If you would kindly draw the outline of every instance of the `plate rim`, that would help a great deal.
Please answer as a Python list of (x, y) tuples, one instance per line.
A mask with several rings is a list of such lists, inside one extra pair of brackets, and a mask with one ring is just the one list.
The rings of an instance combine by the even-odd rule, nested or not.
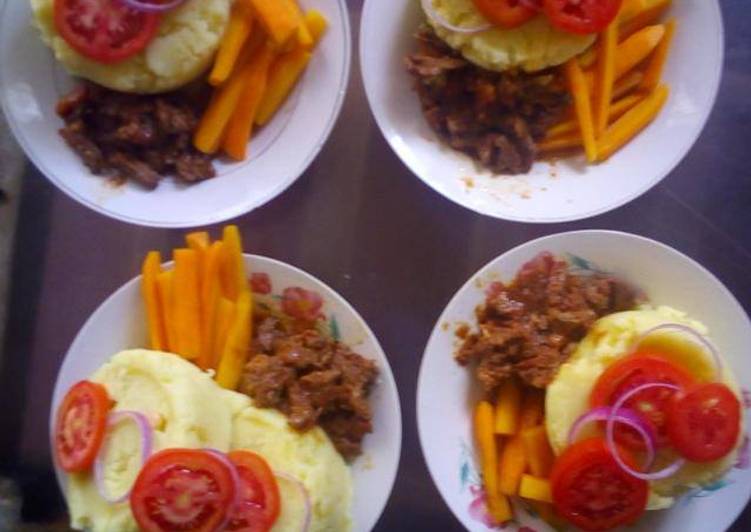
[[(608, 236), (624, 237), (637, 240), (645, 244), (659, 248), (684, 260), (692, 267), (707, 276), (710, 283), (727, 297), (730, 303), (744, 320), (746, 328), (751, 330), (751, 318), (734, 295), (717, 276), (695, 259), (665, 243), (645, 236), (624, 231), (601, 229), (584, 229), (559, 232), (539, 237), (522, 243), (499, 254), (473, 272), (451, 297), (436, 320), (424, 348), (419, 367), (415, 396), (417, 431), (421, 454), (431, 480), (446, 506), (458, 522), (467, 530), (473, 530), (454, 509), (442, 487), (437, 481), (432, 465), (425, 448), (425, 442), (428, 438), (422, 413), (422, 391), (426, 386), (426, 361), (429, 351), (442, 332), (441, 323), (446, 321), (448, 310), (455, 305), (461, 294), (473, 287), (475, 280), (486, 272), (501, 258), (528, 246), (539, 244), (546, 241), (575, 235)], [(731, 512), (733, 516), (728, 525), (732, 525), (751, 500), (751, 488), (746, 495), (746, 503)]]
[(539, 224), (572, 222), (586, 219), (615, 210), (637, 199), (655, 187), (669, 175), (683, 160), (696, 144), (708, 121), (716, 104), (724, 71), (725, 55), (725, 27), (719, 0), (710, 0), (712, 9), (716, 18), (719, 30), (716, 34), (715, 43), (718, 47), (719, 53), (716, 64), (715, 71), (711, 73), (712, 84), (707, 106), (702, 112), (696, 131), (682, 149), (675, 152), (675, 157), (666, 165), (654, 173), (654, 177), (642, 187), (620, 199), (599, 207), (578, 214), (544, 217), (509, 214), (474, 204), (466, 200), (464, 196), (451, 193), (443, 188), (436, 182), (416, 171), (408, 161), (411, 157), (405, 143), (396, 142), (395, 135), (399, 131), (389, 126), (383, 114), (377, 112), (375, 89), (370, 79), (369, 70), (365, 68), (366, 44), (372, 25), (368, 24), (376, 10), (375, 6), (381, 0), (365, 0), (360, 20), (359, 59), (362, 79), (371, 112), (378, 125), (381, 134), (403, 165), (416, 177), (431, 189), (455, 204), (469, 210), (495, 219), (516, 222)]
[[(340, 117), (345, 99), (351, 85), (352, 55), (352, 30), (349, 18), (349, 7), (346, 0), (335, 0), (338, 7), (338, 13), (341, 20), (344, 42), (343, 51), (343, 70), (338, 83), (336, 97), (333, 107), (321, 134), (308, 155), (296, 171), (290, 172), (290, 177), (279, 183), (268, 193), (260, 197), (252, 198), (234, 206), (223, 209), (199, 219), (189, 219), (173, 221), (163, 221), (122, 214), (102, 206), (67, 186), (64, 181), (55, 177), (34, 153), (28, 146), (20, 125), (11, 119), (10, 106), (7, 96), (6, 68), (0, 63), (0, 107), (6, 118), (6, 122), (16, 141), (22, 149), (27, 160), (32, 163), (36, 170), (66, 196), (79, 204), (96, 212), (101, 215), (135, 226), (160, 228), (189, 228), (225, 222), (251, 212), (269, 203), (281, 195), (303, 176), (328, 142), (332, 132)], [(0, 3), (0, 26), (6, 17), (6, 10), (11, 3), (3, 0)], [(48, 50), (53, 59), (55, 54)], [(92, 174), (88, 177), (99, 177)]]
[[(383, 491), (381, 503), (373, 506), (380, 507), (371, 522), (366, 524), (368, 530), (372, 530), (381, 518), (392, 495), (402, 458), (403, 436), (403, 419), (399, 389), (388, 358), (380, 342), (368, 323), (345, 297), (314, 275), (298, 267), (283, 261), (262, 255), (243, 253), (245, 260), (260, 260), (291, 271), (328, 290), (348, 312), (349, 311), (373, 342), (377, 353), (382, 356), (385, 366), (380, 368), (380, 378), (385, 379), (385, 388), (393, 391), (393, 401), (396, 407), (394, 412), (396, 431), (394, 440), (398, 444), (391, 452), (395, 453), (396, 459), (387, 476), (388, 481), (383, 485), (388, 488)], [(139, 274), (125, 282), (110, 294), (92, 311), (78, 330), (58, 368), (50, 400), (47, 441), (50, 445), (51, 461), (61, 495), (65, 501), (65, 489), (64, 476), (56, 462), (54, 454), (54, 435), (56, 407), (56, 399), (62, 396), (60, 380), (63, 370), (71, 364), (71, 354), (80, 342), (83, 334), (92, 327), (97, 314), (113, 300), (132, 290), (140, 281), (143, 275)], [(163, 265), (169, 265), (173, 261), (165, 261)], [(347, 463), (351, 472), (353, 466)]]

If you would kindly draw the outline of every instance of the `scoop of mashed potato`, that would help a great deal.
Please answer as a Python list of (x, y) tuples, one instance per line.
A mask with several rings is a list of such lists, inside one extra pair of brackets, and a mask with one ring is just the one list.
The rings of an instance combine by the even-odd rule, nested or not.
[[(494, 28), (478, 34), (469, 34), (454, 32), (438, 24), (428, 17), (429, 22), (437, 34), (450, 46), (458, 51), (468, 60), (479, 66), (489, 70), (502, 71), (517, 67), (529, 72), (536, 71), (561, 64), (584, 51), (593, 44), (596, 35), (581, 35), (560, 31), (553, 27), (545, 16), (541, 15), (516, 28), (510, 29)], [(435, 11), (451, 24), (461, 27), (479, 27), (487, 22), (475, 7), (472, 0), (432, 0)]]
[[(119, 353), (92, 375), (89, 379), (104, 385), (115, 404), (114, 411), (133, 410), (143, 413), (150, 419), (154, 428), (154, 451), (175, 447), (190, 448), (211, 448), (223, 451), (238, 449), (250, 450), (264, 457), (274, 470), (287, 473), (302, 482), (310, 496), (313, 510), (310, 531), (351, 530), (350, 513), (352, 490), (349, 469), (324, 432), (318, 428), (302, 434), (290, 429), (284, 416), (278, 412), (255, 408), (247, 396), (223, 389), (207, 374), (191, 363), (176, 355), (146, 350), (131, 350)], [(66, 493), (72, 528), (100, 532), (137, 532), (138, 528), (127, 503), (110, 504), (100, 496), (91, 473), (69, 475)], [(110, 494), (118, 495), (128, 489), (140, 470), (140, 435), (134, 424), (123, 422), (109, 430), (106, 437), (105, 484)], [(292, 532), (281, 518), (274, 532)], [(285, 509), (282, 499), (282, 517)]]
[(31, 0), (32, 10), (43, 40), (53, 51), (57, 59), (71, 73), (117, 91), (139, 93), (157, 93), (176, 89), (194, 80), (207, 69), (216, 51), (228, 23), (231, 0), (189, 0), (180, 7), (165, 14), (156, 37), (143, 51), (121, 62), (114, 64), (103, 64), (84, 57), (69, 46), (56, 30), (53, 15), (54, 0)]
[[(691, 319), (684, 313), (668, 307), (623, 312), (610, 315), (598, 320), (571, 357), (560, 369), (556, 377), (546, 391), (546, 426), (552, 447), (558, 455), (565, 449), (569, 432), (575, 420), (589, 409), (589, 396), (598, 378), (609, 365), (629, 352), (633, 344), (641, 334), (656, 326), (667, 323), (678, 323), (689, 326), (703, 334), (707, 334), (707, 328), (701, 323)], [(736, 460), (740, 438), (735, 450), (717, 461), (706, 463), (688, 463), (677, 473), (668, 478), (650, 483), (650, 494), (647, 509), (660, 509), (669, 507), (675, 502), (675, 497), (690, 489), (710, 484), (719, 478), (732, 467)], [(659, 332), (649, 336), (641, 346), (671, 346), (680, 348), (660, 350), (665, 353), (671, 352), (679, 363), (699, 379), (708, 381), (714, 378), (714, 366), (710, 357), (681, 335), (673, 332)], [(723, 381), (739, 395), (736, 381), (726, 366), (723, 372)], [(670, 453), (664, 453), (654, 467), (658, 469), (676, 458)], [(594, 425), (587, 430), (595, 432)], [(582, 437), (587, 435), (583, 430)]]

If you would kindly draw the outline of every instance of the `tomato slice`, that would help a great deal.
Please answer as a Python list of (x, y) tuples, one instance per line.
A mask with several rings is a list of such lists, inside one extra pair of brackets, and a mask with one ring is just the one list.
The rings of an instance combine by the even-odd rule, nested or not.
[(729, 387), (719, 382), (698, 385), (675, 396), (668, 407), (667, 433), (674, 448), (688, 460), (696, 462), (707, 462), (716, 460), (726, 455), (734, 448), (739, 436), (740, 428), (741, 404), (737, 397)]
[(142, 51), (152, 40), (156, 34), (161, 18), (158, 13), (139, 11), (118, 0), (54, 0), (54, 21), (57, 30), (65, 41), (75, 50), (86, 57), (102, 63), (114, 63), (122, 61)]
[[(648, 483), (629, 474), (617, 464), (603, 438), (590, 438), (577, 443), (566, 449), (556, 461), (551, 473), (551, 488), (554, 505), (559, 514), (575, 525), (586, 531), (608, 530), (617, 526), (634, 522), (645, 510), (648, 497)], [(620, 449), (622, 459), (630, 466), (634, 466), (634, 460), (626, 450)]]
[(111, 402), (105, 389), (102, 385), (86, 381), (81, 381), (72, 387), (65, 396), (57, 412), (55, 432), (55, 452), (58, 463), (62, 469), (68, 472), (77, 472), (84, 471), (90, 468), (94, 461), (103, 439), (106, 427), (107, 416), (111, 406)]
[(224, 523), (231, 506), (235, 501), (236, 490), (231, 469), (224, 461), (209, 452), (191, 449), (166, 449), (155, 454), (145, 463), (134, 484), (130, 497), (131, 510), (141, 530), (148, 532), (169, 532), (176, 531), (207, 532), (214, 531)]
[(241, 491), (240, 502), (231, 513), (229, 522), (225, 530), (231, 531), (254, 532), (265, 532), (271, 529), (280, 514), (280, 495), (275, 476), (265, 460), (255, 453), (241, 450), (229, 452), (228, 457), (236, 467), (241, 483)]
[(520, 0), (473, 0), (475, 7), (492, 23), (508, 29), (519, 26), (531, 19), (536, 14), (536, 10), (526, 5), (524, 1)]
[[(609, 366), (598, 379), (590, 396), (590, 404), (594, 407), (613, 405), (620, 397), (630, 390), (647, 383), (661, 383), (672, 384), (684, 389), (694, 385), (697, 381), (689, 372), (656, 353), (641, 351), (623, 358)], [(624, 406), (641, 414), (644, 420), (651, 425), (655, 433), (657, 446), (661, 447), (669, 444), (666, 432), (666, 410), (669, 402), (675, 392), (666, 388), (651, 388), (638, 393), (627, 400)], [(645, 450), (645, 445), (638, 433), (629, 427), (617, 426), (615, 430), (615, 437), (619, 443), (633, 450)]]
[(543, 9), (553, 26), (564, 31), (580, 34), (586, 34), (597, 33), (605, 29), (616, 16), (620, 9), (623, 0), (543, 0)]

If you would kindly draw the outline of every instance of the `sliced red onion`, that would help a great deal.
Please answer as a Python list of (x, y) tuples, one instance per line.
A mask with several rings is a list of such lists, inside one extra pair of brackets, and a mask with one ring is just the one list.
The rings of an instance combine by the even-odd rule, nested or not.
[(166, 0), (163, 2), (156, 0), (151, 2), (144, 0), (119, 0), (128, 6), (138, 11), (156, 13), (165, 12), (177, 8), (186, 1), (184, 0)]
[[(204, 451), (214, 456), (222, 462), (227, 467), (231, 474), (233, 484), (235, 493), (235, 499), (229, 508), (233, 508), (242, 504), (242, 485), (240, 477), (235, 464), (228, 458), (227, 454), (216, 449), (204, 449)], [(228, 524), (232, 516), (232, 511), (227, 511), (223, 523), (215, 530), (224, 530)]]
[(612, 407), (612, 411), (606, 422), (606, 441), (611, 452), (619, 466), (634, 477), (644, 480), (649, 481), (657, 480), (669, 477), (678, 471), (686, 462), (684, 458), (679, 458), (671, 464), (662, 469), (655, 472), (647, 473), (642, 473), (635, 470), (626, 464), (620, 456), (614, 440), (614, 428), (616, 421), (616, 413), (622, 410), (622, 407), (628, 399), (641, 392), (647, 389), (656, 388), (667, 388), (676, 391), (681, 390), (678, 386), (666, 383), (647, 383), (632, 389), (622, 395), (615, 403)]
[(278, 480), (281, 480), (287, 482), (293, 486), (300, 492), (305, 502), (305, 517), (299, 532), (307, 532), (311, 524), (312, 514), (311, 501), (307, 490), (303, 484), (297, 479), (288, 474), (278, 471), (274, 473)]
[[(141, 434), (141, 464), (145, 463), (153, 451), (153, 429), (146, 416), (140, 412), (132, 411), (117, 411), (109, 414), (107, 422), (107, 429), (111, 428), (123, 421), (128, 420), (135, 423)], [(107, 452), (106, 445), (103, 443), (97, 455), (94, 465), (94, 471), (95, 483), (98, 491), (102, 498), (108, 502), (114, 504), (124, 502), (128, 497), (130, 493), (130, 487), (123, 495), (116, 497), (110, 496), (107, 491), (104, 478), (104, 458)]]
[(691, 327), (677, 323), (665, 323), (652, 328), (644, 332), (637, 340), (635, 345), (637, 346), (642, 342), (650, 335), (656, 332), (666, 330), (672, 330), (685, 333), (697, 340), (705, 349), (711, 353), (715, 369), (715, 376), (717, 380), (722, 380), (722, 371), (723, 365), (722, 360), (717, 350), (711, 342), (703, 335)]
[(471, 27), (464, 27), (453, 25), (434, 9), (433, 0), (421, 0), (422, 7), (428, 17), (437, 24), (449, 30), (457, 33), (474, 34), (483, 32), (493, 28), (493, 24), (487, 23), (473, 28)]
[(584, 426), (595, 421), (606, 421), (612, 417), (615, 422), (621, 423), (629, 426), (638, 432), (645, 442), (646, 452), (645, 469), (649, 469), (653, 463), (655, 456), (655, 436), (651, 426), (643, 420), (641, 416), (632, 409), (622, 408), (617, 411), (608, 406), (602, 406), (593, 409), (579, 417), (574, 423), (569, 433), (568, 440), (569, 446), (574, 442)]

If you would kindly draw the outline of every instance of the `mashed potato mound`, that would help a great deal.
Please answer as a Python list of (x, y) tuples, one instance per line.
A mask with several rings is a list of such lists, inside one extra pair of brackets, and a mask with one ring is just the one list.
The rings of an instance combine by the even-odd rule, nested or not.
[[(551, 444), (556, 453), (560, 454), (567, 445), (568, 433), (575, 420), (589, 409), (589, 396), (596, 382), (605, 369), (616, 360), (629, 352), (633, 343), (641, 334), (654, 327), (666, 323), (680, 323), (691, 327), (703, 334), (707, 333), (706, 327), (701, 323), (687, 317), (685, 313), (668, 307), (623, 312), (610, 315), (598, 320), (571, 357), (561, 368), (546, 392), (546, 427)], [(670, 507), (675, 501), (675, 497), (690, 489), (710, 484), (725, 474), (736, 463), (737, 449), (742, 439), (743, 429), (736, 450), (716, 461), (708, 463), (688, 463), (677, 473), (668, 478), (650, 483), (650, 495), (647, 508), (652, 510)], [(690, 370), (693, 375), (702, 380), (712, 380), (714, 373), (712, 360), (699, 349), (688, 347), (690, 343), (675, 333), (661, 332), (649, 336), (642, 345), (680, 345), (681, 349), (671, 349), (682, 366)], [(723, 381), (739, 395), (736, 381), (725, 365)], [(658, 469), (673, 461), (676, 456), (667, 454), (658, 459), (654, 467)], [(583, 430), (582, 437), (588, 435)]]
[[(502, 71), (517, 67), (529, 72), (540, 70), (561, 64), (584, 51), (593, 44), (596, 35), (579, 35), (558, 30), (553, 27), (545, 16), (541, 15), (518, 27), (511, 29), (494, 28), (479, 34), (466, 34), (454, 32), (439, 25), (428, 18), (429, 22), (439, 36), (453, 48), (460, 52), (466, 59), (487, 70)], [(461, 27), (477, 27), (487, 22), (477, 10), (471, 0), (432, 0), (435, 10), (452, 24)]]
[(43, 40), (53, 50), (56, 57), (72, 75), (76, 75), (117, 91), (140, 93), (157, 93), (176, 89), (194, 80), (207, 69), (216, 51), (228, 23), (231, 0), (189, 0), (182, 6), (166, 14), (154, 39), (142, 52), (116, 64), (102, 64), (87, 58), (72, 49), (56, 31), (53, 16), (53, 0), (31, 0), (32, 9)]
[[(211, 448), (223, 451), (242, 449), (253, 451), (264, 457), (272, 469), (292, 475), (305, 486), (310, 496), (313, 510), (310, 531), (347, 531), (351, 529), (350, 514), (352, 487), (349, 469), (324, 432), (317, 428), (302, 434), (292, 431), (282, 413), (255, 408), (247, 396), (220, 388), (210, 376), (191, 363), (176, 355), (146, 350), (131, 350), (118, 353), (91, 376), (90, 380), (104, 385), (115, 404), (114, 411), (133, 410), (143, 413), (151, 420), (154, 427), (154, 451), (172, 447), (193, 448)], [(109, 504), (99, 495), (91, 473), (69, 475), (66, 496), (71, 517), (71, 528), (96, 532), (137, 532), (138, 528), (127, 503)], [(113, 494), (123, 493), (132, 483), (140, 469), (140, 435), (132, 423), (121, 423), (108, 431), (105, 462), (105, 481), (108, 491)], [(284, 525), (284, 501), (282, 501), (282, 515), (272, 532), (295, 532)]]

